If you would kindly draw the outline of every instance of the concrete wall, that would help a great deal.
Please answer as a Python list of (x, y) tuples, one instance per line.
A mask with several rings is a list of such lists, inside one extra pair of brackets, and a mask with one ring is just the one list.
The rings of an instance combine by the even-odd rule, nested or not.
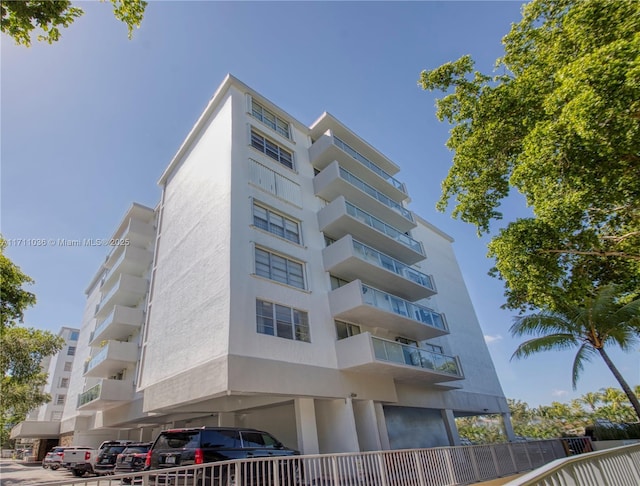
[[(197, 141), (184, 156), (181, 163), (168, 178), (164, 189), (156, 261), (156, 267), (146, 332), (145, 348), (139, 387), (145, 389), (193, 368), (201, 367), (226, 354), (228, 350), (230, 276), (230, 188), (231, 118), (232, 100), (228, 95), (205, 124)], [(169, 402), (181, 403), (192, 399), (187, 393), (192, 389), (200, 395), (217, 392), (221, 389), (195, 389), (189, 386), (176, 394), (171, 385), (163, 397)], [(220, 376), (206, 383), (217, 387), (225, 382), (223, 368), (209, 367), (208, 372)]]
[(252, 410), (244, 414), (239, 414), (239, 424), (244, 427), (253, 428), (271, 433), (275, 437), (287, 447), (295, 450), (299, 450), (297, 439), (295, 412), (293, 403), (289, 403), (279, 406), (269, 407)]

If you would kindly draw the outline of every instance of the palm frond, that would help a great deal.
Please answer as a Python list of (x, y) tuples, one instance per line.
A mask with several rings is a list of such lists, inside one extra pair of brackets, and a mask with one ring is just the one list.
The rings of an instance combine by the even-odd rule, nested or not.
[(514, 322), (509, 331), (512, 336), (516, 337), (528, 335), (546, 335), (562, 333), (572, 333), (574, 326), (572, 322), (566, 319), (561, 315), (549, 312), (542, 312), (525, 316), (519, 316), (514, 318)]
[(545, 351), (556, 350), (564, 350), (574, 348), (579, 342), (573, 334), (563, 333), (565, 334), (555, 334), (534, 338), (524, 342), (519, 345), (509, 360), (525, 358), (533, 354)]
[(580, 375), (584, 368), (584, 363), (590, 361), (592, 356), (595, 354), (595, 350), (588, 343), (583, 343), (580, 347), (578, 351), (575, 356), (572, 368), (572, 386), (574, 390), (576, 389), (578, 380)]

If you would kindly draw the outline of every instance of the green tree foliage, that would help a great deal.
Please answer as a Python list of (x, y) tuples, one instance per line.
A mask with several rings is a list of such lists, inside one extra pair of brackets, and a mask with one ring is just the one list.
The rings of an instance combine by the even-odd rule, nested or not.
[[(29, 47), (31, 43), (31, 37), (34, 30), (39, 29), (43, 33), (38, 35), (37, 39), (51, 44), (61, 38), (60, 28), (66, 28), (84, 13), (82, 9), (72, 5), (71, 0), (57, 1), (46, 0), (40, 1), (23, 0), (17, 1), (0, 1), (0, 8), (2, 21), (1, 26), (2, 32), (7, 34), (14, 39), (17, 44)], [(111, 0), (115, 17), (127, 25), (129, 38), (132, 37), (134, 27), (139, 28), (148, 2), (138, 0)]]
[(495, 77), (476, 72), (469, 55), (422, 73), (418, 84), (425, 90), (441, 90), (447, 94), (436, 102), (437, 118), (453, 125), (447, 145), (454, 152), (453, 164), (443, 184), (443, 193), (437, 207), (443, 211), (454, 197), (453, 216), (476, 225), (480, 235), (489, 232), (491, 222), (502, 218), (500, 205), (513, 189), (523, 195), (534, 216), (513, 221), (499, 231), (489, 244), (489, 255), (496, 260), (491, 273), (505, 281), (506, 308), (522, 310), (554, 306), (557, 300), (566, 300), (567, 292), (576, 303), (595, 286), (616, 282), (631, 291), (640, 288), (640, 26), (640, 9), (635, 1), (587, 0), (535, 0), (523, 7), (523, 16), (503, 40), (505, 56), (497, 61)]
[[(516, 436), (531, 439), (547, 439), (571, 436), (581, 436), (585, 434), (585, 428), (597, 424), (628, 424), (638, 420), (626, 395), (620, 389), (606, 388), (596, 392), (589, 392), (567, 403), (563, 403), (555, 401), (550, 404), (532, 408), (524, 401), (508, 399), (512, 425)], [(506, 442), (506, 437), (502, 431), (499, 416), (475, 416), (455, 419), (460, 436), (480, 444)], [(611, 434), (611, 430), (620, 430), (619, 426), (609, 427), (604, 431)]]
[(586, 362), (596, 355), (601, 357), (613, 374), (631, 403), (639, 419), (640, 417), (640, 402), (606, 352), (604, 348), (615, 344), (625, 351), (631, 350), (639, 342), (640, 326), (640, 298), (624, 303), (613, 285), (599, 288), (594, 297), (586, 298), (581, 305), (576, 305), (569, 301), (556, 303), (556, 311), (543, 311), (530, 315), (517, 317), (510, 330), (513, 337), (534, 336), (518, 346), (511, 358), (525, 358), (541, 351), (577, 349), (572, 368), (572, 382), (574, 389)]
[(36, 303), (35, 295), (24, 289), (24, 285), (32, 284), (33, 280), (21, 271), (4, 253), (6, 241), (0, 237), (0, 367), (2, 371), (0, 386), (0, 445), (5, 443), (9, 432), (8, 427), (22, 420), (30, 410), (50, 400), (51, 396), (41, 391), (47, 380), (47, 372), (41, 368), (41, 360), (56, 353), (64, 344), (63, 339), (49, 332), (20, 326), (25, 310)]

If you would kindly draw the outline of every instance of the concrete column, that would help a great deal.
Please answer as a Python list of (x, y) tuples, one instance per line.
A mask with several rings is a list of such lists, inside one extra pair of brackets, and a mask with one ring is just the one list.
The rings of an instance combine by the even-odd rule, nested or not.
[(318, 432), (317, 427), (315, 405), (314, 399), (308, 398), (296, 398), (294, 401), (296, 424), (297, 438), (298, 448), (302, 454), (319, 454), (319, 449)]
[(508, 413), (504, 413), (500, 415), (502, 416), (503, 427), (508, 441), (515, 441), (516, 437), (512, 426), (510, 414)]
[(390, 444), (384, 411), (382, 404), (378, 403), (374, 403), (374, 408), (376, 416), (377, 426), (378, 431), (380, 440), (380, 446), (381, 450), (391, 450)]
[(375, 407), (373, 400), (361, 400), (353, 402), (354, 415), (360, 448), (363, 451), (375, 451), (382, 450)]
[(441, 414), (446, 431), (449, 441), (450, 445), (455, 446), (461, 445), (460, 437), (455, 422), (455, 418), (452, 410), (447, 409), (441, 410)]
[(352, 401), (351, 397), (342, 399), (322, 400), (316, 400), (316, 413), (318, 428), (320, 453), (360, 452), (360, 449)]
[(231, 412), (219, 412), (217, 415), (217, 427), (232, 427), (236, 426), (236, 418), (235, 413)]

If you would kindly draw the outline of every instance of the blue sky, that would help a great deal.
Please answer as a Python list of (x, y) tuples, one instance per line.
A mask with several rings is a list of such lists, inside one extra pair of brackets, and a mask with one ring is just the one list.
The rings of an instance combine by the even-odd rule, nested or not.
[[(500, 308), (504, 301), (502, 283), (486, 275), (492, 263), (486, 257), (486, 238), (477, 239), (474, 228), (434, 209), (441, 183), (451, 163), (451, 153), (444, 147), (449, 128), (434, 118), (434, 95), (417, 88), (419, 72), (471, 53), (479, 70), (490, 72), (502, 52), (500, 40), (520, 17), (520, 2), (150, 2), (141, 28), (129, 42), (125, 26), (115, 20), (108, 3), (83, 2), (84, 16), (63, 33), (61, 41), (53, 45), (36, 43), (29, 49), (16, 46), (3, 34), (1, 50), (1, 229), (5, 238), (72, 239), (108, 238), (133, 200), (154, 207), (161, 194), (156, 182), (228, 71), (303, 122), (310, 125), (323, 111), (329, 111), (401, 166), (398, 178), (407, 183), (412, 200), (410, 208), (455, 238), (455, 250), (506, 396), (526, 401), (534, 407), (617, 384), (602, 362), (589, 363), (577, 390), (571, 391), (571, 353), (547, 353), (522, 361), (508, 362), (517, 343), (507, 335), (514, 313)], [(64, 325), (79, 326), (84, 305), (84, 290), (109, 248), (11, 246), (6, 253), (34, 279), (38, 305), (27, 312), (25, 324), (55, 331)], [(612, 352), (612, 357), (632, 386), (640, 383), (638, 352)], [(513, 200), (504, 209), (507, 219), (527, 211)]]

